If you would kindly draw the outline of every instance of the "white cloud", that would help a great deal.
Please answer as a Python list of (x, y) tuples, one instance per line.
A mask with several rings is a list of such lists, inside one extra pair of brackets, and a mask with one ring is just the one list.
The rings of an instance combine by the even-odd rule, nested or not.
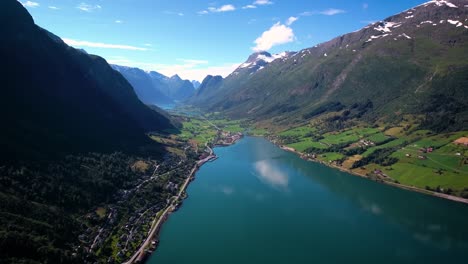
[(208, 7), (207, 10), (203, 10), (198, 12), (198, 14), (202, 15), (210, 13), (214, 13), (227, 12), (234, 11), (236, 10), (235, 6), (231, 4), (226, 4), (228, 5), (224, 5), (218, 8), (214, 7)]
[(184, 13), (180, 12), (168, 11), (164, 11), (165, 14), (170, 15), (184, 16)]
[(273, 2), (268, 0), (256, 0), (254, 3), (254, 5), (268, 5), (273, 4)]
[(120, 24), (122, 24), (124, 22), (120, 20), (115, 20), (115, 23)]
[(56, 10), (58, 10), (61, 9), (55, 6), (48, 6), (49, 9)]
[(257, 45), (251, 49), (257, 52), (262, 51), (266, 51), (270, 49), (274, 46), (289, 43), (295, 41), (295, 36), (293, 30), (289, 26), (283, 25), (279, 22), (275, 23), (270, 29), (262, 33), (262, 35), (253, 42)]
[(338, 14), (344, 13), (347, 11), (340, 9), (331, 8), (320, 12), (319, 13), (323, 15), (327, 15), (330, 16)]
[(82, 10), (80, 11), (88, 12), (92, 12), (96, 10), (102, 9), (103, 8), (99, 5), (93, 5), (87, 4), (83, 2), (82, 2), (75, 8)]
[(26, 7), (35, 8), (41, 5), (37, 2), (29, 1), (25, 1), (27, 2), (22, 3), (24, 2), (21, 2), (22, 5)]
[(216, 12), (225, 12), (237, 10), (236, 9), (233, 5), (228, 4), (230, 5), (224, 5), (217, 9)]
[(339, 14), (344, 13), (346, 13), (346, 11), (341, 9), (330, 8), (322, 11), (308, 11), (300, 13), (299, 16), (307, 16), (318, 15), (318, 14), (322, 15), (326, 15), (330, 16)]
[(243, 6), (242, 9), (254, 9), (258, 7), (254, 5), (245, 5), (247, 6)]
[(290, 16), (286, 22), (286, 25), (290, 26), (291, 25), (300, 18), (296, 17), (291, 16), (291, 18)]
[(210, 65), (208, 61), (203, 60), (183, 59), (177, 59), (181, 63), (173, 64), (160, 64), (132, 61), (122, 57), (116, 56), (108, 59), (108, 63), (132, 67), (136, 67), (148, 71), (156, 71), (168, 76), (172, 76), (177, 74), (183, 79), (202, 81), (207, 75), (220, 75), (225, 77), (232, 73), (241, 63), (227, 63), (219, 65)]
[(145, 51), (149, 49), (145, 48), (144, 48), (127, 45), (113, 44), (109, 44), (97, 42), (93, 42), (76, 40), (64, 38), (61, 39), (66, 43), (71, 46), (78, 47), (90, 47), (95, 48), (116, 49), (128, 50), (141, 51)]
[(146, 43), (142, 45), (149, 47), (152, 47), (152, 44), (148, 43)]

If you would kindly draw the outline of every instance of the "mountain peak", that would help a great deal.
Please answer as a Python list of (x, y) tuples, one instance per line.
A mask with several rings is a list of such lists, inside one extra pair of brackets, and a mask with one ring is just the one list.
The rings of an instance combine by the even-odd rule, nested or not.
[(273, 56), (269, 53), (265, 51), (261, 51), (263, 52), (256, 52), (250, 55), (246, 62), (247, 63), (253, 63), (259, 60), (264, 60), (272, 57)]
[(240, 65), (237, 70), (233, 72), (234, 75), (238, 75), (240, 70), (244, 69), (248, 69), (249, 73), (252, 74), (264, 68), (270, 63), (278, 59), (285, 59), (295, 54), (295, 52), (289, 52), (287, 51), (276, 54), (271, 54), (265, 51), (261, 51), (263, 52), (256, 52), (252, 54), (248, 57), (247, 61)]
[(172, 76), (171, 75), (170, 79), (177, 80), (182, 80), (178, 74), (176, 74)]

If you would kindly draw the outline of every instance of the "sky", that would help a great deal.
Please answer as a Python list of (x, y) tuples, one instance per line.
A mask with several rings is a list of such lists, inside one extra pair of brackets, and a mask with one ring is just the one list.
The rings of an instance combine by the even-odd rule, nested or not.
[(252, 53), (258, 51), (267, 51), (273, 54), (285, 51), (300, 51), (344, 34), (358, 30), (370, 23), (381, 20), (427, 1), (423, 0), (286, 0), (140, 0), (38, 0), (26, 1), (19, 1), (28, 9), (37, 24), (62, 38), (69, 45), (103, 57), (110, 63), (140, 68), (148, 71), (153, 70), (169, 76), (176, 74), (185, 79), (202, 81), (207, 74), (227, 76)]

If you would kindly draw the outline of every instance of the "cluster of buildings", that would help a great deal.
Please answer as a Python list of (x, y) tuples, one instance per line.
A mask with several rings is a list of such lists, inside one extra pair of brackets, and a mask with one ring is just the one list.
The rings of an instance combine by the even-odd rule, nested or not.
[(235, 143), (236, 141), (240, 140), (243, 136), (244, 135), (240, 132), (235, 133), (233, 132), (222, 131), (221, 133), (220, 131), (219, 137), (217, 143), (217, 145), (231, 145)]

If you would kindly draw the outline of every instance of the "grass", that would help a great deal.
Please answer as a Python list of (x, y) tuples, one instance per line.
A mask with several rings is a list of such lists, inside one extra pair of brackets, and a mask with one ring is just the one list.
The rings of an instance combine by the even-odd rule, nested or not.
[(302, 127), (297, 127), (292, 129), (286, 130), (278, 134), (279, 136), (292, 137), (306, 137), (307, 134), (311, 133), (316, 132), (316, 129), (308, 126), (300, 126)]
[(407, 139), (403, 138), (398, 138), (400, 139), (393, 140), (382, 145), (372, 147), (366, 150), (362, 155), (363, 157), (367, 157), (371, 154), (378, 149), (381, 149), (395, 147), (405, 143), (406, 141), (407, 143)]
[(320, 149), (326, 149), (327, 147), (325, 144), (318, 142), (313, 141), (309, 139), (303, 141), (290, 144), (287, 144), (287, 146), (293, 148), (297, 151), (303, 152), (307, 149), (312, 147)]
[[(368, 149), (363, 155), (365, 157), (377, 149), (384, 148), (394, 147), (407, 141), (417, 140), (395, 151), (391, 156), (399, 159), (398, 162), (389, 167), (383, 168), (384, 172), (392, 178), (405, 185), (413, 186), (424, 189), (427, 186), (433, 188), (439, 186), (444, 189), (450, 188), (456, 192), (468, 187), (468, 166), (464, 163), (466, 159), (468, 151), (466, 147), (456, 145), (452, 143), (457, 138), (467, 135), (467, 131), (434, 135), (428, 131), (424, 130), (417, 130), (410, 134), (383, 145)], [(433, 153), (421, 153), (420, 148), (435, 147)], [(420, 159), (419, 156), (425, 156), (427, 159)], [(369, 165), (371, 166), (380, 167), (374, 164)]]
[(362, 138), (379, 133), (381, 131), (375, 128), (355, 128), (339, 133), (329, 133), (324, 135), (324, 139), (320, 141), (328, 144), (335, 145), (347, 143), (352, 143), (358, 141)]
[(267, 130), (263, 128), (254, 128), (249, 131), (249, 133), (250, 135), (255, 136), (264, 136), (268, 134), (269, 133), (268, 130)]
[(243, 132), (245, 129), (241, 127), (242, 121), (243, 120), (236, 120), (220, 119), (216, 119), (210, 121), (221, 129), (225, 131), (237, 133), (235, 132)]
[[(468, 159), (468, 147), (458, 146), (452, 143), (456, 139), (468, 135), (468, 131), (437, 134), (428, 130), (420, 130), (416, 125), (408, 123), (400, 126), (394, 126), (384, 131), (385, 123), (379, 128), (375, 128), (358, 126), (341, 131), (327, 133), (320, 135), (317, 130), (306, 125), (286, 130), (277, 134), (280, 138), (294, 142), (285, 145), (303, 153), (309, 148), (321, 149), (328, 152), (318, 155), (317, 159), (324, 162), (330, 162), (347, 158), (341, 165), (346, 168), (351, 168), (354, 162), (367, 157), (379, 149), (397, 148), (390, 156), (399, 159), (396, 163), (387, 167), (372, 163), (355, 170), (362, 174), (370, 173), (375, 169), (380, 169), (392, 179), (409, 186), (413, 186), (423, 189), (427, 186), (434, 189), (439, 186), (444, 189), (451, 188), (458, 195), (463, 189), (468, 187), (468, 167), (466, 163)], [(370, 147), (363, 153), (359, 155), (354, 154), (348, 157), (344, 155), (346, 148), (341, 151), (336, 149), (335, 145), (344, 145), (357, 143), (362, 139), (366, 139), (377, 144), (377, 146)], [(430, 153), (422, 153), (418, 151), (424, 147), (434, 147), (434, 151)], [(314, 141), (313, 137), (324, 137), (319, 141)], [(428, 159), (419, 159), (419, 155), (424, 155)], [(386, 143), (390, 138), (394, 139)], [(412, 155), (407, 158), (407, 154)]]
[(390, 138), (383, 133), (379, 132), (377, 133), (372, 135), (368, 137), (367, 136), (367, 140), (369, 140), (377, 144), (379, 144), (389, 139)]
[(420, 166), (416, 164), (404, 163), (405, 162), (400, 162), (391, 166), (392, 170), (387, 170), (384, 172), (401, 183), (406, 185), (419, 187), (424, 189), (427, 186), (434, 188), (438, 186), (445, 188), (451, 188), (455, 189), (460, 190), (467, 186), (468, 186), (468, 174), (458, 174), (448, 171), (442, 173), (441, 175), (437, 174), (433, 168)]
[(328, 152), (330, 153), (325, 153), (318, 156), (317, 159), (318, 159), (325, 162), (329, 162), (342, 159), (344, 156), (343, 154), (334, 152)]
[(196, 142), (200, 147), (206, 143), (211, 141), (215, 138), (217, 133), (216, 129), (210, 121), (203, 119), (191, 118), (183, 122), (182, 125), (181, 134), (177, 135), (180, 139), (185, 141), (192, 140)]

